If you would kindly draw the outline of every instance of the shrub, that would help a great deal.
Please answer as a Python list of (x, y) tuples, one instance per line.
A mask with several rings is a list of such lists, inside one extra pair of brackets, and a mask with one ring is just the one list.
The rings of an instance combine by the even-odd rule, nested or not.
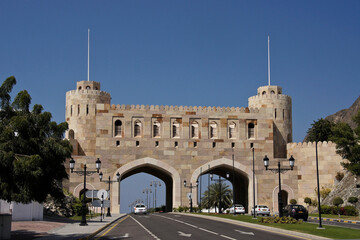
[[(80, 216), (82, 216), (82, 203), (74, 203), (72, 206), (72, 207), (74, 211), (75, 215)], [(86, 206), (85, 211), (86, 211), (85, 214), (88, 214), (89, 212), (89, 210)]]
[(326, 205), (321, 205), (321, 213), (324, 214), (331, 214), (332, 212), (332, 208), (330, 206)]
[(189, 212), (189, 207), (185, 206), (183, 208), (184, 212)]
[(337, 172), (336, 177), (335, 175), (336, 180), (341, 181), (343, 179), (344, 175), (344, 173), (342, 172)]
[(258, 218), (258, 222), (263, 223), (271, 223), (288, 224), (299, 224), (304, 222), (301, 220), (297, 220), (293, 218), (289, 217), (284, 217), (286, 216), (279, 218), (281, 217), (278, 216), (274, 217), (264, 217)]
[(358, 198), (356, 197), (349, 197), (348, 200), (349, 203), (354, 204), (357, 202), (358, 202)]
[(305, 197), (304, 202), (308, 205), (310, 206), (312, 203), (312, 202), (311, 198), (307, 197)]
[(336, 206), (338, 206), (342, 204), (343, 204), (344, 201), (343, 201), (341, 197), (335, 197), (333, 200), (333, 204)]
[(311, 202), (311, 206), (317, 207), (318, 206), (318, 202), (317, 199), (312, 199)]
[(290, 202), (290, 204), (297, 204), (297, 201), (295, 199), (291, 199)]
[(351, 216), (357, 216), (358, 214), (358, 213), (355, 207), (350, 205), (346, 206), (345, 205), (344, 210), (345, 211), (344, 215)]
[(183, 213), (184, 209), (182, 206), (179, 206), (177, 210), (177, 211), (181, 213), (182, 211)]

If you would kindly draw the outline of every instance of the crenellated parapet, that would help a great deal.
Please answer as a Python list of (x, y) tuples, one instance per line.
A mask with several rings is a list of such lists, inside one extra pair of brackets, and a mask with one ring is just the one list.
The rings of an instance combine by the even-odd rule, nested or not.
[(112, 104), (111, 106), (111, 110), (131, 111), (135, 110), (154, 111), (179, 111), (200, 112), (209, 112), (213, 113), (217, 112), (236, 113), (259, 113), (259, 109), (257, 108), (231, 107), (213, 107), (207, 106), (209, 107), (203, 106), (189, 106), (155, 105), (129, 105), (121, 104), (123, 105), (117, 104), (119, 105)]
[(263, 95), (256, 95), (248, 98), (249, 101), (261, 101), (269, 99), (278, 100), (288, 100), (290, 99), (291, 101), (291, 97), (287, 95), (283, 94), (265, 94)]
[(66, 91), (66, 96), (70, 96), (83, 95), (91, 95), (106, 96), (110, 98), (111, 97), (110, 93), (104, 91), (98, 90), (89, 90), (83, 89), (81, 90), (71, 90), (67, 92)]
[[(288, 149), (297, 148), (314, 148), (315, 146), (315, 142), (296, 142), (298, 143), (293, 142), (292, 143), (288, 143), (287, 146)], [(318, 147), (336, 147), (336, 143), (335, 143), (331, 141), (324, 141), (322, 142), (318, 142)]]

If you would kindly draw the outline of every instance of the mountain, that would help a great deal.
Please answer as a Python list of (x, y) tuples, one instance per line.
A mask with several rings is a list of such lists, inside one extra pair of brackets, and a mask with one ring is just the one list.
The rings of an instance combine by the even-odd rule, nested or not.
[(355, 129), (355, 124), (352, 118), (360, 109), (360, 95), (356, 100), (352, 105), (352, 106), (347, 109), (344, 109), (339, 111), (334, 114), (328, 116), (324, 119), (337, 123), (340, 122), (344, 122), (349, 124), (351, 128)]

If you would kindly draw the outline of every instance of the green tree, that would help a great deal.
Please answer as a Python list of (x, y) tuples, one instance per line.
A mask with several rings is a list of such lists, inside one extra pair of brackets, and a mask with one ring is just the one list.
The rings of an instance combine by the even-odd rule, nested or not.
[(13, 87), (16, 83), (15, 77), (9, 77), (3, 83), (0, 88), (0, 192), (0, 199), (24, 203), (28, 203), (32, 201), (44, 202), (48, 194), (58, 199), (64, 196), (61, 186), (61, 181), (67, 177), (64, 164), (66, 158), (71, 156), (72, 148), (70, 144), (67, 140), (63, 140), (63, 133), (68, 127), (67, 123), (58, 123), (51, 121), (51, 114), (48, 112), (43, 112), (43, 107), (35, 104), (30, 111), (31, 97), (26, 90), (20, 91), (12, 103), (10, 95)]
[(307, 130), (307, 136), (305, 140), (306, 142), (325, 141), (329, 141), (332, 136), (332, 128), (334, 125), (334, 123), (326, 119), (324, 119), (322, 118), (317, 121), (314, 121), (311, 125), (313, 126)]
[(341, 162), (342, 166), (356, 176), (360, 176), (360, 110), (353, 118), (354, 122), (355, 122), (357, 127), (353, 131), (347, 123), (338, 123), (332, 127), (333, 134), (331, 140), (336, 143), (337, 154), (347, 161)]
[(304, 202), (306, 204), (307, 204), (309, 210), (309, 206), (313, 203), (312, 202), (311, 198), (307, 197), (305, 197)]
[(232, 205), (232, 198), (233, 194), (232, 191), (229, 186), (223, 181), (219, 183), (214, 183), (209, 186), (208, 190), (205, 191), (203, 195), (205, 196), (202, 199), (202, 206), (209, 208), (214, 207), (220, 208), (219, 207), (219, 203), (220, 197), (221, 195), (221, 207), (225, 209), (231, 207)]
[(344, 202), (341, 197), (335, 197), (333, 200), (333, 204), (337, 207), (339, 217), (340, 219), (340, 210), (339, 206)]

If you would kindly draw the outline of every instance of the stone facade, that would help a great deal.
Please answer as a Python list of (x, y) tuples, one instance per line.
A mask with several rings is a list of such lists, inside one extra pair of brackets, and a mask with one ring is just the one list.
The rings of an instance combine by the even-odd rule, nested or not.
[[(210, 172), (225, 177), (227, 172), (231, 173), (229, 180), (233, 183), (233, 165), (235, 170), (234, 181), (235, 202), (243, 204), (248, 211), (253, 205), (253, 182), (255, 186), (256, 204), (267, 204), (273, 211), (277, 211), (277, 200), (278, 176), (264, 170), (263, 159), (266, 154), (270, 158), (271, 167), (275, 166), (277, 161), (281, 161), (283, 166), (289, 167), (288, 158), (293, 154), (296, 160), (294, 170), (282, 175), (282, 187), (288, 200), (292, 198), (298, 199), (311, 194), (310, 189), (317, 179), (313, 176), (314, 159), (311, 153), (311, 145), (305, 147), (290, 143), (292, 139), (292, 110), (291, 97), (282, 94), (282, 88), (277, 86), (264, 86), (259, 88), (256, 96), (249, 97), (249, 107), (212, 107), (110, 105), (110, 94), (100, 90), (100, 83), (91, 81), (82, 81), (77, 83), (77, 89), (66, 93), (66, 120), (70, 126), (66, 136), (74, 146), (73, 157), (78, 165), (87, 163), (87, 167), (94, 169), (96, 157), (102, 160), (102, 173), (116, 181), (116, 173), (120, 173), (123, 179), (140, 172), (146, 172), (163, 180), (166, 185), (166, 203), (168, 212), (181, 205), (188, 205), (187, 193), (190, 190), (183, 187), (184, 180), (195, 185), (199, 176)], [(326, 172), (326, 181), (331, 184), (337, 171), (341, 169), (338, 158), (334, 152), (334, 146), (322, 144), (322, 150), (329, 165), (323, 165)], [(82, 189), (83, 178), (71, 173), (69, 181), (63, 182), (77, 197)], [(105, 183), (99, 182), (97, 174), (87, 178), (87, 189), (107, 188)], [(112, 212), (119, 212), (118, 187), (112, 187)], [(197, 199), (197, 191), (193, 190), (193, 199)], [(253, 176), (253, 159), (255, 164), (255, 176)]]

